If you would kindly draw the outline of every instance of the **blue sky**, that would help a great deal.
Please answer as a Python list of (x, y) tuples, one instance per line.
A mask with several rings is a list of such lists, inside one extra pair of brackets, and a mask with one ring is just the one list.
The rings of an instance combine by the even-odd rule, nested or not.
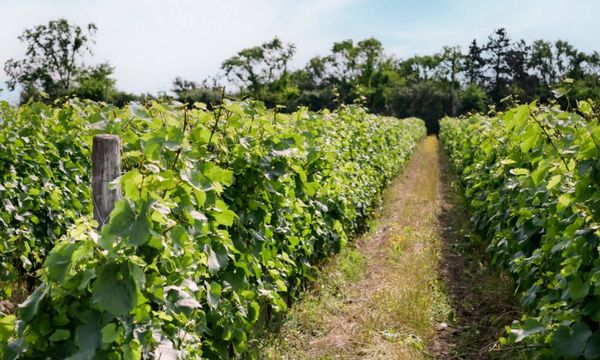
[[(583, 51), (600, 51), (600, 23), (596, 20), (600, 11), (600, 0), (396, 0), (170, 0), (0, 0), (0, 65), (8, 59), (23, 56), (24, 47), (16, 38), (26, 28), (61, 16), (81, 26), (93, 21), (98, 27), (94, 57), (86, 60), (90, 64), (108, 61), (116, 67), (115, 76), (119, 88), (134, 92), (153, 92), (169, 90), (173, 78), (181, 76), (187, 79), (200, 80), (217, 72), (222, 61), (244, 47), (253, 46), (277, 36), (287, 42), (294, 42), (298, 49), (293, 65), (299, 67), (314, 55), (327, 53), (333, 42), (350, 38), (358, 40), (374, 36), (382, 41), (388, 53), (399, 58), (439, 51), (445, 45), (461, 45), (464, 49), (473, 38), (484, 41), (494, 28), (506, 27), (511, 38), (567, 40)], [(15, 98), (14, 94), (0, 91), (0, 98)], [(0, 69), (0, 83), (4, 86), (5, 74)]]

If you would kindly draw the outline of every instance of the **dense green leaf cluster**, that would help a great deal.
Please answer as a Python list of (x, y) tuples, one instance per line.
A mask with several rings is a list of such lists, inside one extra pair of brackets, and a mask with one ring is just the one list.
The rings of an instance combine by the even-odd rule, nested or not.
[(66, 228), (83, 215), (91, 213), (91, 203), (89, 199), (89, 176), (90, 148), (85, 140), (89, 132), (88, 127), (82, 119), (73, 115), (73, 109), (67, 106), (56, 110), (38, 103), (17, 108), (9, 106), (7, 102), (0, 102), (0, 297), (11, 296), (11, 283), (17, 282), (24, 286), (32, 286), (35, 282), (35, 272), (40, 266), (54, 242), (66, 233)]
[(495, 262), (507, 267), (514, 276), (525, 314), (522, 319), (509, 327), (506, 342), (524, 343), (536, 357), (551, 358), (578, 358), (595, 359), (600, 357), (600, 231), (600, 125), (589, 103), (580, 101), (578, 113), (561, 111), (558, 107), (539, 106), (534, 103), (518, 106), (492, 117), (474, 115), (468, 118), (442, 120), (440, 135), (465, 188), (465, 192), (472, 210), (474, 224), (491, 239), (489, 250)]
[(93, 128), (120, 135), (124, 143), (123, 160), (126, 171), (120, 179), (124, 196), (111, 215), (110, 221), (98, 232), (90, 216), (82, 216), (53, 247), (40, 270), (41, 284), (19, 308), (18, 320), (11, 316), (0, 319), (0, 340), (6, 343), (4, 356), (26, 358), (40, 356), (77, 359), (98, 358), (227, 358), (244, 352), (248, 333), (262, 311), (283, 311), (311, 272), (313, 263), (338, 250), (364, 226), (386, 184), (402, 168), (426, 130), (423, 121), (415, 119), (401, 120), (370, 115), (358, 107), (344, 107), (334, 113), (313, 113), (303, 110), (287, 116), (266, 110), (260, 102), (227, 103), (211, 113), (200, 106), (192, 110), (173, 105), (155, 103), (148, 107), (133, 106), (123, 109), (87, 104), (71, 103), (74, 113), (94, 124)]

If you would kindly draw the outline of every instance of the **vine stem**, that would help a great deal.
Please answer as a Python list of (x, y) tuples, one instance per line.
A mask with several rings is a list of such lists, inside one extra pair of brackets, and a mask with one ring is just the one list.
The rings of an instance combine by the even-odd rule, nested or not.
[(530, 116), (540, 127), (544, 133), (546, 137), (557, 153), (561, 159), (565, 166), (568, 172), (570, 172), (571, 171), (565, 159), (556, 145), (553, 141), (550, 135), (545, 128), (541, 122), (533, 116)]
[(208, 144), (210, 144), (212, 140), (213, 136), (216, 131), (218, 127), (218, 123), (222, 114), (223, 105), (223, 101), (225, 96), (225, 87), (222, 88), (222, 89), (220, 105), (218, 109), (217, 114), (215, 117), (215, 123), (212, 129), (211, 128), (211, 133), (208, 142)]
[[(177, 163), (181, 154), (183, 145), (177, 150), (176, 155), (174, 161), (171, 167), (174, 170)], [(183, 131), (182, 129), (185, 138), (185, 132), (188, 124), (188, 120), (187, 111), (188, 110), (184, 109), (184, 118)]]

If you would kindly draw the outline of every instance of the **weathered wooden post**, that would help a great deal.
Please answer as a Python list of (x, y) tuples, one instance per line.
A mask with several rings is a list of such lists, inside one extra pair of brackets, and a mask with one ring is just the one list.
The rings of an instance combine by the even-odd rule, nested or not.
[(102, 134), (98, 135), (93, 138), (92, 156), (92, 197), (94, 208), (94, 217), (98, 222), (100, 228), (107, 223), (110, 213), (113, 209), (116, 202), (122, 195), (119, 184), (113, 189), (109, 189), (109, 183), (120, 177), (120, 160), (121, 142), (119, 137), (115, 135)]

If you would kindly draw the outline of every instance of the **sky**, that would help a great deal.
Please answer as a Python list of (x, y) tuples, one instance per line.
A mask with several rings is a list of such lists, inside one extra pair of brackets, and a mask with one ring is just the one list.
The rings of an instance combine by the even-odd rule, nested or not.
[[(313, 56), (327, 53), (334, 42), (348, 39), (361, 40), (373, 36), (382, 41), (387, 53), (401, 59), (415, 55), (430, 54), (440, 51), (444, 45), (458, 45), (465, 49), (474, 38), (484, 42), (493, 29), (505, 27), (512, 39), (567, 40), (580, 50), (588, 52), (600, 51), (600, 23), (597, 19), (600, 9), (600, 0), (309, 0), (28, 0), (0, 0), (0, 88), (5, 86), (6, 74), (1, 69), (8, 58), (22, 58), (26, 47), (16, 39), (25, 29), (60, 17), (83, 27), (91, 22), (98, 26), (93, 58), (86, 60), (89, 65), (108, 62), (115, 67), (114, 75), (119, 89), (135, 93), (168, 91), (175, 77), (199, 81), (218, 72), (222, 61), (244, 48), (258, 45), (277, 36), (285, 42), (294, 43), (298, 49), (291, 66), (300, 68)], [(15, 100), (17, 95), (6, 91), (0, 92), (0, 99)]]

